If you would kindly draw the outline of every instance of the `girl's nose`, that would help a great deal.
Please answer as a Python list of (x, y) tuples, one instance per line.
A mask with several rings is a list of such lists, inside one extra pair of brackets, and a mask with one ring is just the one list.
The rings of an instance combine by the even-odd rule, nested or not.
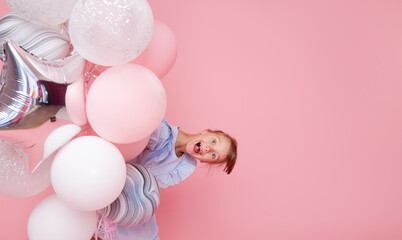
[(209, 152), (209, 146), (207, 145), (205, 145), (205, 152)]

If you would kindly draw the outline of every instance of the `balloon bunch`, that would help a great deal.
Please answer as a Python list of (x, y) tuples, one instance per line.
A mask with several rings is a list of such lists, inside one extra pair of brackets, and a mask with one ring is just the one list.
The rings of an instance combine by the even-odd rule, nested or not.
[[(13, 11), (0, 19), (0, 58), (3, 62), (0, 84), (0, 130), (12, 130), (32, 121), (49, 107), (56, 105), (64, 105), (72, 124), (68, 124), (57, 129), (48, 136), (46, 141), (40, 144), (44, 146), (44, 156), (33, 170), (29, 167), (30, 157), (18, 143), (0, 138), (0, 192), (9, 196), (24, 197), (35, 195), (52, 184), (56, 194), (46, 198), (35, 207), (28, 222), (28, 234), (30, 239), (89, 239), (96, 230), (99, 212), (115, 224), (136, 225), (148, 220), (154, 213), (159, 203), (159, 188), (153, 175), (145, 167), (124, 163), (134, 158), (144, 149), (152, 132), (156, 129), (163, 118), (166, 108), (166, 93), (160, 80), (172, 68), (177, 52), (176, 39), (170, 28), (161, 21), (154, 20), (152, 10), (146, 0), (37, 0), (5, 0)], [(52, 228), (47, 228), (51, 222)]]

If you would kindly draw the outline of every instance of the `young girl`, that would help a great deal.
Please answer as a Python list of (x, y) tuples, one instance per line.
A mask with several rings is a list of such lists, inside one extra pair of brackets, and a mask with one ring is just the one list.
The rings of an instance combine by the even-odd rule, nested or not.
[[(224, 170), (227, 174), (231, 173), (235, 165), (237, 156), (237, 144), (236, 140), (224, 132), (220, 131), (205, 130), (198, 134), (190, 134), (183, 131), (178, 127), (169, 125), (164, 118), (158, 128), (151, 134), (150, 139), (145, 149), (141, 154), (131, 161), (133, 163), (141, 164), (153, 173), (160, 187), (165, 188), (177, 184), (185, 179), (192, 174), (196, 167), (197, 161), (213, 165), (224, 165)], [(129, 240), (133, 239), (146, 240), (160, 239), (157, 234), (158, 228), (154, 214), (150, 220), (140, 225), (132, 227), (117, 226), (114, 235), (116, 240)]]

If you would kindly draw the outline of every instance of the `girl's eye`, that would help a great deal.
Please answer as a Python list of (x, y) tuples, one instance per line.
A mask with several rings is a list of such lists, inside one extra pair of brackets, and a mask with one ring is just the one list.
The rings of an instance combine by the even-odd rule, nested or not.
[(216, 142), (216, 140), (214, 138), (212, 141), (212, 144), (215, 144)]
[(215, 159), (216, 158), (216, 154), (214, 153), (212, 153), (212, 158)]

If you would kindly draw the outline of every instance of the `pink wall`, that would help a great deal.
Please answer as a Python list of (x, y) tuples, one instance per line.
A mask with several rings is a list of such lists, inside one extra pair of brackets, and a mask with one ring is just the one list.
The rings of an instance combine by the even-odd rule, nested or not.
[[(239, 142), (239, 161), (233, 173), (227, 177), (223, 172), (199, 168), (186, 182), (162, 191), (162, 200), (157, 216), (162, 240), (248, 239), (295, 240), (378, 240), (402, 239), (402, 107), (402, 1), (330, 0), (323, 1), (271, 0), (199, 0), (149, 0), (155, 16), (169, 25), (177, 35), (179, 47), (178, 59), (173, 69), (163, 80), (168, 96), (167, 117), (170, 123), (180, 125), (185, 131), (196, 132), (205, 128), (221, 128), (236, 136)], [(51, 190), (39, 196), (28, 199), (14, 199), (0, 196), (0, 239), (26, 239), (26, 223), (30, 212), (37, 202)], [(6, 13), (4, 0), (0, 0), (1, 15)]]

